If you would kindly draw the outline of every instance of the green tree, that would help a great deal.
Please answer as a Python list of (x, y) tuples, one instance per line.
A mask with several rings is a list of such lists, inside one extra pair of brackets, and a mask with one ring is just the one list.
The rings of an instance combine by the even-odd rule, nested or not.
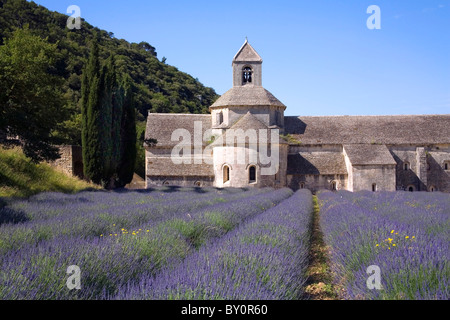
[(111, 107), (111, 134), (110, 132), (111, 140), (111, 153), (110, 172), (112, 176), (114, 176), (116, 181), (118, 181), (117, 173), (120, 165), (122, 145), (121, 132), (123, 114), (124, 92), (123, 86), (119, 85), (114, 57), (112, 54), (107, 61), (107, 72), (108, 76), (107, 89), (110, 92), (106, 96), (110, 103)]
[(121, 130), (121, 140), (120, 138), (121, 151), (120, 164), (118, 170), (118, 186), (124, 186), (132, 181), (135, 169), (136, 157), (137, 152), (136, 145), (137, 140), (136, 125), (136, 113), (134, 103), (132, 82), (129, 76), (126, 76), (123, 81), (122, 86), (124, 92), (124, 96), (122, 109)]
[(114, 58), (112, 54), (101, 68), (98, 46), (94, 40), (88, 62), (82, 76), (82, 141), (85, 176), (94, 182), (108, 188), (121, 187), (130, 182), (133, 177), (136, 154), (136, 117), (133, 96), (132, 80), (127, 75), (119, 84)]
[(48, 43), (47, 40), (33, 34), (26, 26), (25, 28), (14, 30), (11, 38), (4, 40), (4, 45), (0, 46), (0, 129), (20, 138), (24, 153), (28, 157), (37, 162), (44, 160), (53, 160), (59, 157), (58, 149), (53, 145), (59, 142), (52, 134), (58, 123), (69, 118), (62, 92), (63, 79), (57, 73), (54, 67), (58, 60), (56, 45)]
[(103, 98), (105, 94), (105, 72), (100, 66), (99, 49), (96, 41), (93, 41), (88, 63), (83, 73), (82, 82), (82, 142), (84, 169), (84, 173), (86, 177), (95, 183), (105, 186), (109, 183), (108, 179), (109, 163), (108, 142), (110, 138), (108, 133), (105, 137), (105, 131), (109, 132), (110, 124), (110, 117), (105, 116), (105, 112), (104, 108), (106, 108)]

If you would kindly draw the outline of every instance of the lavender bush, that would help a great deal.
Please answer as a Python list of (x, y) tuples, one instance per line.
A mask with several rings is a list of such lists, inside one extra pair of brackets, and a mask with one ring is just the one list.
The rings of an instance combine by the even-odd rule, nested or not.
[[(138, 213), (123, 211), (122, 202), (106, 198), (104, 193), (100, 199), (91, 194), (87, 195), (97, 200), (99, 206), (103, 206), (104, 214), (118, 219), (111, 225), (110, 219), (104, 226), (107, 232), (96, 236), (91, 231), (83, 229), (92, 225), (96, 232), (100, 230), (96, 224), (101, 224), (100, 212), (83, 215), (72, 210), (70, 204), (61, 212), (52, 217), (41, 216), (24, 223), (1, 225), (0, 232), (2, 242), (0, 246), (5, 249), (0, 264), (0, 299), (104, 299), (116, 294), (119, 287), (137, 280), (145, 273), (155, 274), (164, 266), (178, 264), (203, 243), (222, 235), (250, 216), (260, 213), (290, 196), (292, 192), (287, 189), (277, 190), (266, 189), (260, 190), (221, 193), (222, 201), (214, 201), (216, 196), (199, 200), (191, 192), (189, 201), (178, 203), (171, 212), (169, 203), (165, 208), (168, 218), (156, 218), (148, 215), (144, 224), (132, 229), (123, 228), (130, 221), (143, 223)], [(77, 265), (82, 269), (82, 290), (69, 291), (65, 285), (66, 277), (66, 268), (71, 265)], [(26, 234), (11, 246), (7, 239), (8, 234), (12, 236), (15, 232)], [(67, 221), (72, 222), (75, 226), (64, 226)], [(203, 205), (195, 205), (196, 201), (200, 201)], [(116, 212), (115, 205), (122, 209)], [(133, 206), (129, 205), (129, 210), (133, 210)], [(136, 202), (135, 207), (140, 208)], [(134, 216), (132, 220), (128, 215)]]
[(129, 285), (121, 291), (114, 299), (241, 299), (300, 299), (303, 295), (303, 290), (306, 280), (305, 271), (308, 264), (310, 229), (313, 207), (312, 196), (310, 192), (305, 189), (297, 192), (291, 197), (278, 205), (256, 216), (223, 237), (203, 247), (197, 252), (191, 255), (175, 268), (166, 268), (156, 276), (149, 274), (143, 277), (138, 285)]
[(27, 243), (31, 244), (61, 236), (97, 237), (103, 234), (117, 233), (116, 226), (129, 229), (144, 223), (150, 225), (218, 203), (224, 203), (257, 194), (267, 192), (267, 189), (257, 190), (242, 190), (238, 189), (220, 190), (210, 188), (199, 193), (195, 191), (181, 189), (177, 192), (152, 191), (130, 192), (84, 192), (74, 195), (55, 193), (40, 194), (24, 201), (19, 201), (0, 209), (0, 216), (19, 216), (26, 217), (22, 223), (4, 223), (0, 225), (0, 253), (16, 249)]
[[(450, 299), (449, 287), (450, 271), (449, 259), (450, 195), (441, 193), (373, 192), (352, 193), (341, 191), (336, 193), (323, 192), (318, 195), (321, 205), (321, 225), (326, 243), (330, 247), (332, 266), (338, 287), (343, 287), (344, 298), (361, 299)], [(370, 265), (380, 266), (382, 290), (368, 289), (366, 282), (369, 276), (366, 272)]]

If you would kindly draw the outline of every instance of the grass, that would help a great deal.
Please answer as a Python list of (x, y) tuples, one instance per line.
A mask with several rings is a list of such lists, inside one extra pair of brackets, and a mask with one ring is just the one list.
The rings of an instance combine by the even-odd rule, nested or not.
[(98, 189), (99, 187), (93, 184), (88, 183), (75, 177), (70, 177), (47, 164), (47, 163), (36, 164), (30, 161), (23, 153), (20, 148), (5, 149), (0, 145), (0, 197), (17, 197), (19, 198), (28, 197), (41, 192), (53, 191), (55, 192), (74, 193), (88, 189)]
[(310, 264), (307, 273), (309, 279), (305, 290), (312, 300), (334, 300), (339, 299), (333, 284), (333, 277), (329, 265), (328, 251), (323, 238), (323, 234), (320, 227), (320, 207), (317, 196), (313, 196), (314, 207), (311, 238), (310, 257)]

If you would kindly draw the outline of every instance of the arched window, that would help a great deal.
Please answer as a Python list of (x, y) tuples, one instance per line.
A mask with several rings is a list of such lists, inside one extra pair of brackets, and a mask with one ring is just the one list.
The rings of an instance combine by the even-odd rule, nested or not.
[(243, 84), (250, 83), (252, 82), (252, 69), (250, 67), (247, 67), (243, 68), (243, 73), (242, 71), (243, 79)]
[(436, 192), (437, 190), (438, 189), (434, 186), (431, 186), (429, 189), (430, 192)]
[(403, 167), (404, 171), (406, 171), (410, 169), (410, 165), (409, 162), (404, 162)]
[(197, 181), (194, 183), (195, 187), (201, 187), (202, 185), (203, 184), (199, 181)]
[(408, 186), (407, 189), (407, 191), (412, 192), (416, 191), (415, 190), (415, 187), (411, 185), (412, 186)]
[(223, 183), (225, 183), (229, 181), (230, 179), (230, 170), (229, 166), (225, 165), (223, 168)]
[(249, 183), (252, 183), (256, 182), (256, 167), (254, 166), (250, 166), (249, 169)]
[(375, 192), (377, 191), (377, 185), (378, 184), (374, 183), (372, 185), (372, 191)]
[(306, 183), (302, 182), (300, 184), (300, 189), (305, 189), (305, 184)]

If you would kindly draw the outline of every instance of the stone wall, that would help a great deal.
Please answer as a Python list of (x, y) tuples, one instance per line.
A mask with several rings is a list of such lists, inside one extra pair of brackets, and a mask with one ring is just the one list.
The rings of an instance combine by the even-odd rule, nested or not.
[[(450, 192), (450, 145), (442, 145), (431, 148), (427, 152), (427, 165), (428, 163), (427, 172), (427, 184), (428, 190), (434, 189), (434, 191)], [(445, 162), (448, 164), (447, 169), (449, 170), (445, 170)]]
[(50, 165), (67, 174), (71, 176), (76, 176), (80, 178), (84, 178), (83, 169), (82, 150), (81, 146), (64, 145), (62, 146), (58, 146), (60, 155), (60, 158), (54, 161), (49, 163)]
[[(219, 188), (226, 187), (271, 187), (278, 188), (286, 186), (287, 153), (288, 145), (277, 145), (279, 153), (278, 165), (274, 163), (266, 164), (262, 163), (258, 154), (254, 149), (245, 147), (215, 147), (213, 153), (214, 171), (215, 177), (214, 186)], [(272, 165), (277, 166), (273, 168), (278, 172), (272, 175), (265, 175), (261, 174), (261, 170)], [(249, 171), (251, 166), (256, 166), (256, 181), (249, 181)], [(224, 179), (224, 166), (228, 166), (229, 170), (229, 180)]]
[(197, 177), (193, 176), (146, 176), (146, 188), (150, 188), (153, 186), (169, 186), (192, 187), (204, 187), (213, 186), (214, 177), (210, 177), (200, 176)]
[(395, 165), (365, 165), (363, 166), (352, 166), (352, 189), (351, 191), (355, 192), (365, 190), (369, 190), (373, 191), (373, 186), (375, 186), (375, 191), (396, 191), (396, 169)]
[[(396, 146), (390, 148), (392, 154), (397, 163), (396, 170), (396, 180), (397, 190), (428, 191), (432, 189), (436, 191), (450, 192), (450, 171), (445, 171), (445, 161), (450, 161), (450, 145), (435, 145), (433, 146)], [(408, 168), (405, 168), (405, 164), (408, 164)]]
[(303, 188), (308, 189), (314, 193), (320, 190), (333, 190), (334, 188), (337, 190), (347, 190), (348, 180), (348, 176), (344, 174), (328, 175), (317, 175), (307, 174), (305, 175), (287, 175), (287, 187), (296, 190)]
[(262, 63), (260, 62), (233, 62), (233, 86), (241, 86), (243, 85), (242, 80), (242, 76), (243, 68), (247, 66), (251, 67), (252, 69), (252, 81), (251, 85), (258, 86), (262, 86)]

